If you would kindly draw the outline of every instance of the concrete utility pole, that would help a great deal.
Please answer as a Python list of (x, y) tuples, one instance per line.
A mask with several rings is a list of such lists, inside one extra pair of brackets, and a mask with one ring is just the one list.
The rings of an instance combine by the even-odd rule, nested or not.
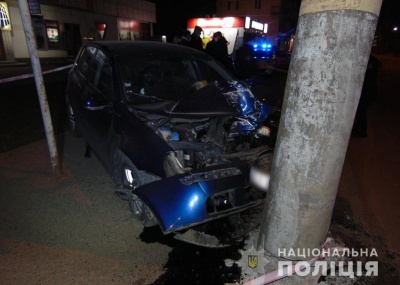
[(21, 17), (31, 61), (33, 71), (39, 100), (41, 109), (42, 116), (45, 128), (46, 136), (50, 153), (53, 170), (57, 175), (61, 173), (61, 167), (56, 144), (52, 123), (50, 111), (46, 94), (42, 73), (38, 52), (36, 48), (36, 41), (34, 35), (30, 14), (27, 2), (27, 0), (18, 0)]
[[(285, 90), (285, 96), (277, 143), (272, 165), (271, 181), (259, 236), (258, 246), (275, 255), (292, 249), (297, 253), (320, 247), (325, 239), (329, 227), (343, 164), (355, 114), (359, 99), (381, 5), (383, 0), (303, 0), (301, 5), (294, 49)], [(292, 259), (303, 259), (300, 254)]]

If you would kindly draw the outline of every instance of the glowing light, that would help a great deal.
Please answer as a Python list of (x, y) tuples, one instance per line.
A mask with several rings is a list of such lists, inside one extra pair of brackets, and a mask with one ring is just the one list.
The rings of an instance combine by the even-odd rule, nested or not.
[(262, 48), (264, 48), (264, 50), (267, 46), (267, 44), (262, 44)]
[(250, 17), (246, 17), (245, 20), (245, 28), (248, 29), (250, 28)]
[(264, 24), (264, 33), (267, 33), (268, 31), (268, 24)]
[(251, 23), (251, 27), (257, 30), (263, 31), (264, 25), (261, 23), (256, 21), (252, 21)]
[(393, 28), (393, 31), (397, 31), (398, 29), (397, 25), (396, 27)]
[(189, 205), (191, 208), (195, 205), (198, 200), (199, 199), (197, 195), (195, 195), (190, 202)]

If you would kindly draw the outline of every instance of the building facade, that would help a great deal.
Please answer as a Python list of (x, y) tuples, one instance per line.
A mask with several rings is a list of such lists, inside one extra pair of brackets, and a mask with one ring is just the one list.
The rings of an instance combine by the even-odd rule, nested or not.
[[(280, 49), (289, 49), (295, 33), (301, 0), (221, 0), (217, 0), (216, 15), (219, 17), (235, 17), (250, 18), (251, 20), (250, 27), (253, 21), (259, 25), (267, 25), (267, 29), (261, 32), (258, 32), (265, 40)], [(245, 30), (249, 32), (257, 32), (256, 29), (249, 29)]]
[[(153, 24), (156, 23), (156, 8), (154, 3), (143, 0), (123, 0), (28, 0), (29, 8), (38, 51), (40, 59), (61, 59), (74, 58), (84, 42), (96, 40), (146, 40), (152, 37)], [(22, 61), (29, 60), (29, 56), (19, 8), (18, 0), (0, 1), (0, 61)]]
[(279, 28), (281, 5), (281, 0), (237, 0), (233, 1), (229, 0), (217, 0), (217, 4), (216, 11), (218, 17), (226, 17), (230, 16), (243, 18), (248, 17), (253, 21), (260, 23), (269, 25), (268, 26), (267, 30), (262, 32), (262, 36), (268, 41), (275, 45), (276, 45), (276, 39), (279, 35)]

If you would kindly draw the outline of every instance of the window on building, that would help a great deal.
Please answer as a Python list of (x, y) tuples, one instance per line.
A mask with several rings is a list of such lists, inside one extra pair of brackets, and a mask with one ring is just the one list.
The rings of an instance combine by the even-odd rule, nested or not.
[(33, 24), (33, 28), (35, 36), (36, 42), (36, 48), (39, 50), (46, 50), (48, 49), (47, 44), (47, 40), (45, 28), (44, 20), (40, 18), (33, 18), (32, 20)]
[(32, 17), (32, 23), (36, 41), (36, 48), (39, 50), (62, 49), (63, 47), (61, 40), (60, 30), (59, 28), (58, 21), (50, 20), (45, 20), (40, 17)]
[(59, 31), (58, 22), (56, 21), (49, 20), (45, 20), (45, 22), (47, 41), (48, 49), (59, 49), (61, 48), (60, 35)]
[(255, 9), (261, 9), (261, 0), (255, 0)]
[(240, 1), (236, 1), (236, 10), (240, 9), (239, 8), (239, 5)]
[(230, 10), (231, 8), (231, 1), (227, 1), (227, 10)]

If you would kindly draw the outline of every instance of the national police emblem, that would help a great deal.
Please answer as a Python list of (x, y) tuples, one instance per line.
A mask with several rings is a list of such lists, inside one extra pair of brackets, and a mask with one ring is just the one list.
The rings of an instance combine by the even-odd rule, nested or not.
[(239, 250), (241, 254), (241, 259), (236, 262), (242, 270), (242, 274), (243, 280), (248, 280), (256, 278), (261, 275), (265, 274), (265, 267), (269, 261), (265, 257), (265, 252), (263, 249), (257, 250), (252, 246), (244, 250)]
[(258, 265), (258, 255), (248, 255), (248, 267), (250, 267), (252, 269), (256, 268)]

